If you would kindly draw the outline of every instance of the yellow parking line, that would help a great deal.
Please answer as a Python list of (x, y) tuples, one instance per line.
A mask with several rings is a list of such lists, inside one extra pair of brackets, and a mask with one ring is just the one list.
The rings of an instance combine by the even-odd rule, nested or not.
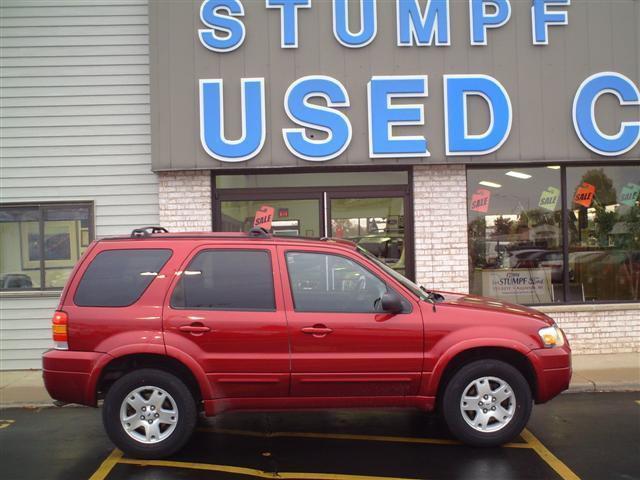
[(175, 468), (190, 469), (221, 472), (251, 476), (259, 478), (274, 479), (274, 478), (285, 479), (306, 479), (329, 480), (414, 480), (406, 478), (354, 475), (327, 473), (285, 472), (268, 472), (251, 468), (212, 464), (158, 460), (141, 460), (121, 458), (118, 463), (143, 466), (171, 467)]
[(16, 421), (7, 419), (7, 420), (0, 419), (0, 429), (3, 429), (8, 427), (14, 423)]
[(521, 434), (522, 437), (541, 458), (564, 480), (580, 480), (580, 478), (568, 467), (543, 445), (531, 432), (526, 429), (525, 428)]
[[(235, 435), (272, 438), (277, 437), (300, 438), (308, 438), (342, 440), (367, 441), (387, 442), (396, 443), (407, 443), (441, 445), (464, 445), (456, 440), (428, 438), (372, 435), (345, 434), (327, 433), (303, 432), (275, 432), (267, 433), (253, 431), (229, 429), (207, 428), (198, 428), (199, 431), (214, 433)], [(533, 448), (529, 443), (507, 443), (502, 447), (511, 448)]]
[(93, 475), (88, 480), (104, 480), (115, 466), (122, 458), (122, 453), (119, 449), (114, 449), (111, 453), (103, 462)]
[(635, 402), (639, 405), (640, 405), (640, 400), (636, 400)]

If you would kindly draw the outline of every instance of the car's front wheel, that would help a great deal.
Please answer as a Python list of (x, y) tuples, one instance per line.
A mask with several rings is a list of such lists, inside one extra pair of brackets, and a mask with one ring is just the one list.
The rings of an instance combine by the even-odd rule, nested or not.
[(111, 386), (105, 398), (103, 408), (103, 421), (106, 432), (114, 444), (129, 456), (148, 459), (161, 458), (172, 454), (182, 448), (192, 434), (196, 424), (197, 410), (192, 394), (182, 381), (172, 374), (160, 370), (150, 369), (140, 369), (124, 375)]
[(528, 422), (532, 408), (532, 396), (530, 386), (522, 374), (514, 367), (504, 362), (496, 360), (480, 360), (467, 364), (455, 373), (446, 386), (442, 402), (442, 409), (446, 424), (455, 437), (469, 445), (486, 447), (499, 445), (511, 441), (521, 432)]

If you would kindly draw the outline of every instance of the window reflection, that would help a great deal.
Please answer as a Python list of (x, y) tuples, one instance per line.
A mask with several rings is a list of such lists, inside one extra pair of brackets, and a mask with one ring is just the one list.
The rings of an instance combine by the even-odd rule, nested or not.
[(582, 167), (567, 167), (567, 203), (569, 210), (569, 271), (571, 285), (585, 301), (636, 300), (640, 297), (640, 166)]
[(556, 169), (538, 167), (511, 169), (468, 169), (468, 226), (470, 265), (470, 289), (473, 293), (523, 304), (536, 304), (563, 301), (562, 279), (563, 275), (560, 172)]

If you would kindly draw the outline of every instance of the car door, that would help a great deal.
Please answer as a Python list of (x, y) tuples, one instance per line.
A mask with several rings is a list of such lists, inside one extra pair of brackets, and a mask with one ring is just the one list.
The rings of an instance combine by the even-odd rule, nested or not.
[(318, 247), (306, 248), (279, 246), (279, 253), (284, 287), (283, 291), (291, 344), (291, 396), (384, 396), (417, 394), (421, 377), (423, 358), (423, 327), (420, 309), (415, 300), (403, 293), (404, 312), (396, 315), (381, 312), (378, 300), (383, 293), (392, 290), (399, 292), (400, 287), (354, 250), (352, 255)]
[(275, 397), (288, 395), (289, 386), (289, 343), (278, 269), (273, 267), (276, 262), (276, 249), (272, 246), (239, 246), (231, 244), (205, 245), (192, 253), (173, 282), (164, 314), (165, 344), (187, 353), (202, 366), (217, 398), (252, 397)]

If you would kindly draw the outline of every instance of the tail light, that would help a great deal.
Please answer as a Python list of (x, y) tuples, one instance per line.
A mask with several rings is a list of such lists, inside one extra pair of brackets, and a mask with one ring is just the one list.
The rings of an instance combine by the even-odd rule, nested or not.
[(56, 311), (53, 316), (52, 321), (52, 331), (55, 348), (61, 350), (68, 350), (68, 316), (66, 312), (60, 311)]

